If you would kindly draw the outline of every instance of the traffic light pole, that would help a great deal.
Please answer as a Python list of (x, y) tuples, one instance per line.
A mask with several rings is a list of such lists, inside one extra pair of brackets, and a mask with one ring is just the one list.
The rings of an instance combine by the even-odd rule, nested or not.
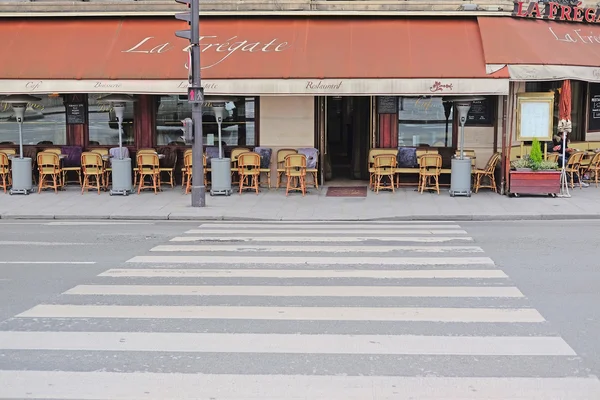
[(204, 185), (203, 142), (202, 115), (202, 109), (204, 101), (203, 91), (201, 85), (200, 53), (199, 44), (199, 0), (176, 0), (176, 2), (187, 5), (189, 12), (176, 14), (176, 19), (187, 21), (190, 27), (189, 30), (176, 31), (175, 36), (188, 39), (190, 43), (189, 49), (188, 70), (191, 74), (191, 78), (188, 89), (188, 101), (192, 106), (193, 143), (192, 146), (192, 174), (191, 207), (205, 207), (206, 203), (206, 189)]
[[(206, 203), (206, 189), (204, 185), (203, 147), (202, 110), (202, 102), (192, 101), (192, 116), (194, 131), (194, 139), (192, 153), (192, 180), (191, 207), (205, 207)], [(191, 43), (192, 78), (192, 87), (197, 88), (201, 88), (200, 59), (200, 51), (198, 43)], [(192, 29), (198, 30), (198, 12), (192, 17), (196, 22), (196, 28), (192, 25)], [(199, 0), (191, 0), (197, 3)], [(204, 96), (202, 95), (202, 101)]]
[[(205, 207), (206, 203), (206, 189), (204, 185), (203, 142), (202, 115), (202, 109), (204, 102), (204, 97), (201, 85), (200, 51), (199, 46), (199, 0), (174, 0), (178, 3), (185, 4), (189, 8), (189, 12), (175, 14), (175, 18), (179, 20), (187, 21), (190, 28), (189, 30), (180, 30), (175, 32), (176, 36), (181, 38), (188, 39), (190, 43), (189, 50), (188, 69), (191, 73), (191, 79), (188, 86), (188, 101), (192, 106), (193, 143), (192, 148), (192, 179), (191, 202), (191, 207)], [(183, 128), (187, 128), (185, 122)]]

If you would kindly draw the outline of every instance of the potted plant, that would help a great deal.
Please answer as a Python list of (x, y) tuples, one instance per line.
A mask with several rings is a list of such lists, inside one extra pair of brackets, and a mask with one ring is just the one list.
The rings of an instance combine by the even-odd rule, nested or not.
[(548, 194), (554, 196), (560, 192), (560, 176), (561, 172), (558, 168), (558, 164), (555, 162), (543, 160), (540, 143), (537, 139), (533, 139), (530, 155), (522, 158), (511, 163), (512, 170), (510, 172), (509, 192), (517, 196), (520, 194)]

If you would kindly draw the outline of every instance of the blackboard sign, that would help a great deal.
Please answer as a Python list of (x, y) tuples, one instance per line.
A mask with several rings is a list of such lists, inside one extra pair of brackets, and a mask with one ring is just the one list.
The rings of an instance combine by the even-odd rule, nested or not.
[(466, 125), (493, 125), (492, 116), (492, 101), (488, 98), (484, 99), (486, 100), (473, 101), (467, 117)]
[(398, 98), (394, 96), (377, 96), (377, 112), (380, 114), (394, 114), (398, 112)]
[(85, 124), (85, 105), (82, 103), (67, 103), (66, 106), (66, 120), (67, 124)]
[(588, 116), (588, 130), (593, 132), (600, 131), (600, 84), (596, 83), (589, 83), (589, 93)]

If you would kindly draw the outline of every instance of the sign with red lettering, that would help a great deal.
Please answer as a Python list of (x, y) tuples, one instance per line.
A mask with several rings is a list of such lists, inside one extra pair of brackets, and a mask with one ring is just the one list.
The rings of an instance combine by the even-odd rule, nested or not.
[(516, 17), (525, 18), (543, 19), (548, 20), (574, 22), (600, 23), (600, 9), (582, 7), (582, 2), (575, 0), (557, 0), (544, 3), (540, 3), (533, 1), (528, 3), (520, 1), (515, 1), (512, 16)]

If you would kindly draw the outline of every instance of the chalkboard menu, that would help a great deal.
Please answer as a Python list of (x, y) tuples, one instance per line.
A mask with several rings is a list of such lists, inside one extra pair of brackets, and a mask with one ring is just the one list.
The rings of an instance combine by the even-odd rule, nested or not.
[(488, 98), (484, 99), (486, 100), (473, 101), (467, 117), (466, 125), (493, 125), (492, 116), (493, 115), (492, 110), (493, 102)]
[(398, 97), (394, 96), (377, 96), (377, 112), (380, 114), (394, 114), (398, 112)]
[(589, 93), (588, 116), (588, 131), (600, 131), (600, 84), (594, 83), (589, 83)]
[(67, 124), (85, 124), (85, 105), (82, 103), (66, 103), (66, 120)]

